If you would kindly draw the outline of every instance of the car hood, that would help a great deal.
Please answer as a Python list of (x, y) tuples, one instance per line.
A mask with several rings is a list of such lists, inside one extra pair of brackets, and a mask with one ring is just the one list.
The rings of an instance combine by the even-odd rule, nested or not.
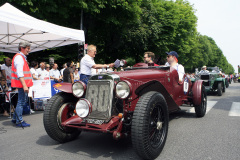
[(164, 77), (165, 74), (169, 72), (169, 70), (165, 70), (157, 68), (152, 68), (154, 69), (144, 69), (130, 70), (118, 72), (115, 72), (113, 73), (119, 76), (121, 80), (126, 79), (126, 80), (129, 79), (136, 80), (140, 79), (138, 80), (154, 79), (158, 79), (162, 77)]

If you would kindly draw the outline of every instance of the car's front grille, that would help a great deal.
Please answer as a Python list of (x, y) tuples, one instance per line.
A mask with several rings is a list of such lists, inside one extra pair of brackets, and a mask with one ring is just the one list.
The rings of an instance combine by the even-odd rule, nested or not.
[(201, 75), (201, 79), (204, 80), (209, 80), (209, 75)]
[(201, 75), (201, 80), (203, 80), (203, 85), (206, 86), (210, 86), (210, 82), (209, 75)]
[(92, 106), (92, 111), (88, 117), (89, 118), (101, 119), (105, 120), (111, 117), (113, 90), (113, 81), (111, 80), (90, 80), (87, 85), (86, 99), (87, 99), (91, 102)]

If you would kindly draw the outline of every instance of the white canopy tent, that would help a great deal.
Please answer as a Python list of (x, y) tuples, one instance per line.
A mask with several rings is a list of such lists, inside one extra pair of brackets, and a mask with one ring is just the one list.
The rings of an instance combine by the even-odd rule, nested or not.
[(42, 50), (66, 45), (83, 42), (85, 42), (84, 31), (80, 30), (72, 29), (56, 25), (45, 21), (39, 20), (28, 15), (19, 10), (8, 3), (6, 3), (0, 7), (0, 52), (5, 52), (16, 53), (18, 50), (18, 44), (22, 41), (27, 41), (31, 43), (31, 52), (34, 52)]

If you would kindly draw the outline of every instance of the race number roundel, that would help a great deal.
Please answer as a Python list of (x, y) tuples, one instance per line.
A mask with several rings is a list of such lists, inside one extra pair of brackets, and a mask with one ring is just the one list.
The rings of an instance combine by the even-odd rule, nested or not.
[(187, 76), (186, 78), (185, 76), (183, 88), (184, 94), (188, 94), (187, 93), (189, 89), (189, 84)]

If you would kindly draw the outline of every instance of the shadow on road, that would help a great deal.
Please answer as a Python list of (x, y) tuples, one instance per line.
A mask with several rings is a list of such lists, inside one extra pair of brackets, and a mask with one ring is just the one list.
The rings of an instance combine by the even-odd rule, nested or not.
[[(13, 114), (12, 114), (10, 119), (9, 116), (3, 116), (4, 115), (0, 114), (0, 121), (10, 120), (9, 121), (10, 123), (13, 116)], [(23, 114), (23, 117), (32, 116), (34, 116), (38, 114), (41, 114), (45, 111), (35, 111), (35, 113), (31, 114)]]
[[(86, 131), (81, 133), (77, 140), (61, 144), (52, 139), (47, 135), (40, 137), (39, 138), (36, 143), (39, 145), (46, 146), (52, 146), (56, 147), (54, 149), (58, 150), (72, 153), (77, 154), (81, 157), (87, 157), (93, 159), (101, 159), (102, 157), (106, 158), (115, 159), (124, 159), (122, 160), (129, 159), (140, 159), (133, 149), (131, 142), (131, 137), (119, 140), (114, 140), (111, 134), (88, 132), (87, 133)], [(196, 118), (195, 114), (193, 113), (188, 113), (185, 111), (179, 111), (169, 115), (170, 121), (173, 119), (184, 118)]]
[(132, 139), (128, 138), (122, 139), (117, 141), (112, 138), (112, 135), (108, 134), (101, 133), (83, 132), (82, 132), (78, 138), (79, 139), (77, 139), (73, 141), (61, 144), (53, 140), (47, 135), (40, 137), (39, 138), (36, 143), (39, 145), (48, 146), (52, 146), (56, 145), (56, 150), (60, 150), (70, 152), (75, 154), (79, 154), (79, 157), (88, 157), (92, 159), (98, 159), (102, 157), (114, 159), (139, 159), (139, 158), (134, 151), (132, 147), (131, 140)]
[(172, 119), (186, 118), (190, 118), (192, 119), (197, 118), (195, 113), (191, 113), (187, 111), (193, 107), (194, 106), (190, 106), (186, 107), (188, 106), (184, 106), (180, 108), (182, 109), (180, 110), (169, 114), (169, 121), (174, 120)]

